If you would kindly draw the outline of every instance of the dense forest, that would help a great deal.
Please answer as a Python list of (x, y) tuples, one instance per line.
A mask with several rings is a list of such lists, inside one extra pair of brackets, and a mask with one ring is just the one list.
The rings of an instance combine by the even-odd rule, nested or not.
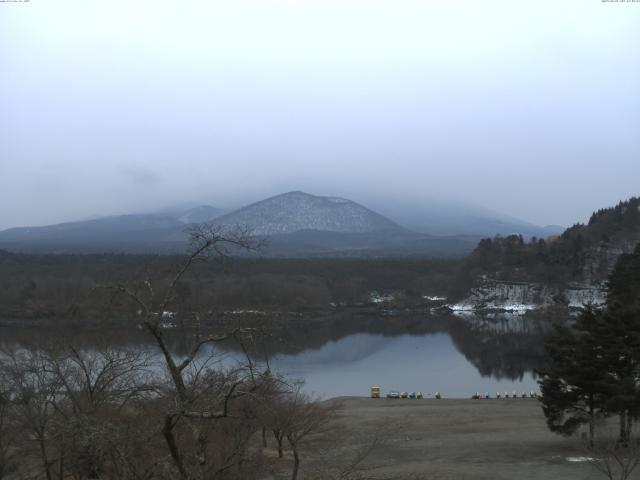
[[(483, 239), (465, 260), (390, 259), (320, 259), (226, 258), (224, 262), (199, 262), (180, 286), (178, 302), (185, 309), (209, 310), (213, 305), (217, 312), (238, 309), (252, 309), (268, 311), (327, 311), (339, 306), (359, 306), (369, 303), (373, 292), (383, 295), (393, 293), (395, 306), (412, 306), (424, 304), (423, 296), (444, 295), (460, 299), (478, 279), (484, 276), (497, 280), (535, 282), (561, 287), (573, 282), (593, 284), (603, 283), (620, 253), (631, 252), (640, 239), (640, 198), (632, 198), (615, 206), (594, 212), (587, 224), (575, 224), (559, 236), (526, 239), (519, 235)], [(109, 284), (150, 281), (166, 283), (182, 259), (180, 255), (83, 254), (23, 254), (0, 250), (0, 316), (7, 318), (98, 318), (130, 311), (130, 305), (113, 302), (101, 286)]]
[[(452, 260), (403, 260), (381, 259), (377, 260), (333, 259), (228, 259), (224, 261), (199, 262), (184, 279), (178, 293), (178, 304), (187, 309), (206, 311), (214, 307), (217, 311), (240, 309), (256, 309), (268, 311), (326, 311), (339, 306), (362, 305), (368, 303), (372, 292), (393, 293), (396, 305), (412, 305), (423, 303), (422, 295), (441, 295), (445, 293), (459, 263)], [(102, 318), (108, 314), (116, 318), (119, 313), (131, 311), (129, 304), (114, 302), (101, 286), (109, 284), (150, 281), (160, 284), (169, 280), (181, 260), (182, 256), (105, 254), (77, 255), (22, 254), (0, 251), (0, 316), (12, 318)]]
[(457, 278), (452, 284), (452, 295), (458, 297), (464, 294), (477, 279), (485, 276), (498, 280), (536, 282), (552, 285), (563, 286), (571, 282), (594, 284), (604, 282), (619, 254), (631, 252), (640, 239), (640, 198), (634, 197), (613, 207), (599, 210), (593, 213), (587, 224), (577, 224), (569, 228), (561, 236), (551, 236), (545, 239), (534, 237), (527, 241), (520, 235), (482, 239), (476, 249), (464, 260)]

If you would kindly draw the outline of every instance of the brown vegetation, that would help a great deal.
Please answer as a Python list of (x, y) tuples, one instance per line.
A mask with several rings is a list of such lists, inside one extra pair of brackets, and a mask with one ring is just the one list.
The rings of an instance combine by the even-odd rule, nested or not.
[[(311, 312), (328, 311), (337, 307), (367, 304), (371, 291), (396, 293), (396, 303), (404, 305), (424, 304), (422, 295), (442, 295), (447, 289), (457, 263), (453, 261), (390, 259), (370, 260), (336, 259), (297, 260), (277, 259), (228, 259), (223, 262), (196, 262), (175, 287), (174, 309), (179, 312), (195, 310), (221, 312), (237, 309), (249, 309), (270, 312)], [(11, 318), (79, 319), (83, 322), (122, 319), (134, 312), (123, 298), (113, 302), (109, 292), (95, 289), (98, 285), (124, 283), (133, 278), (147, 278), (160, 290), (168, 287), (180, 257), (170, 256), (105, 254), (101, 255), (28, 255), (0, 251), (0, 316)]]
[[(182, 354), (176, 354), (165, 334), (165, 311), (176, 310), (176, 304), (184, 300), (179, 294), (182, 279), (194, 265), (210, 256), (224, 257), (227, 245), (252, 249), (252, 240), (241, 232), (228, 234), (203, 226), (192, 232), (192, 250), (164, 285), (156, 286), (147, 278), (131, 282), (108, 283), (100, 287), (101, 293), (108, 292), (112, 301), (135, 309), (140, 326), (152, 340), (153, 350), (114, 349), (108, 346), (85, 350), (66, 343), (34, 345), (31, 349), (7, 346), (0, 354), (0, 479), (28, 478), (52, 480), (75, 479), (180, 479), (185, 480), (262, 478), (271, 469), (269, 456), (264, 454), (266, 437), (259, 448), (259, 434), (270, 430), (278, 433), (280, 456), (285, 438), (293, 456), (291, 479), (297, 479), (305, 441), (320, 434), (332, 415), (333, 407), (317, 402), (303, 394), (299, 386), (292, 387), (269, 371), (268, 361), (259, 366), (252, 357), (248, 344), (259, 340), (263, 332), (256, 328), (239, 328), (214, 334), (204, 334), (197, 328), (192, 330)], [(246, 362), (227, 365), (203, 351), (207, 344), (235, 340), (246, 355)], [(151, 362), (152, 354), (160, 352), (161, 363)]]

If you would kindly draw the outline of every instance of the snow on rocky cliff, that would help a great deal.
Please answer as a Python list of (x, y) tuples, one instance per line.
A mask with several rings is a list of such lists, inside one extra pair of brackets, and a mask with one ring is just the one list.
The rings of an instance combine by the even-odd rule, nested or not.
[(553, 306), (562, 306), (570, 308), (581, 308), (587, 304), (598, 305), (604, 304), (606, 297), (606, 288), (602, 285), (595, 286), (572, 284), (565, 288), (559, 288), (537, 283), (499, 281), (485, 278), (475, 287), (471, 289), (468, 296), (459, 302), (448, 307), (455, 313), (475, 312), (485, 310), (497, 310), (522, 314), (529, 310)]

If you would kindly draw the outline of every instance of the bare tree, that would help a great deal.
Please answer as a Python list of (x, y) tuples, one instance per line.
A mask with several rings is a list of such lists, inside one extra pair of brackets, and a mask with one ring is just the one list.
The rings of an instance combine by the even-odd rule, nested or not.
[(118, 349), (109, 346), (83, 351), (71, 346), (49, 352), (46, 367), (51, 374), (58, 376), (73, 412), (87, 414), (105, 407), (121, 409), (135, 398), (149, 392), (154, 389), (153, 378), (152, 359), (148, 352)]
[(282, 403), (282, 409), (288, 413), (288, 418), (286, 422), (282, 427), (292, 451), (294, 462), (291, 476), (291, 480), (296, 480), (298, 476), (301, 459), (301, 450), (306, 440), (313, 434), (317, 434), (321, 433), (331, 420), (335, 412), (331, 406), (310, 398), (307, 394), (303, 393), (299, 385), (294, 390), (283, 398)]
[[(232, 331), (219, 334), (202, 336), (198, 329), (193, 336), (187, 354), (180, 358), (171, 349), (165, 337), (162, 320), (177, 299), (177, 290), (181, 280), (198, 261), (210, 258), (223, 259), (227, 257), (231, 249), (250, 250), (259, 246), (245, 228), (230, 232), (210, 225), (200, 225), (190, 230), (191, 244), (190, 252), (177, 270), (162, 294), (155, 290), (148, 279), (142, 285), (130, 286), (121, 284), (109, 286), (116, 292), (128, 297), (140, 314), (142, 326), (153, 338), (164, 359), (164, 366), (169, 378), (165, 393), (171, 400), (164, 415), (162, 433), (179, 477), (184, 480), (202, 479), (217, 468), (210, 465), (209, 451), (210, 443), (208, 421), (230, 417), (233, 400), (258, 391), (256, 379), (250, 361), (248, 374), (240, 371), (229, 372), (225, 375), (207, 367), (207, 363), (199, 362), (198, 357), (204, 345), (234, 339), (241, 343), (251, 340), (255, 333), (253, 329), (237, 328)], [(191, 435), (190, 441), (184, 441), (178, 431), (181, 426)]]
[(314, 470), (318, 479), (329, 480), (368, 480), (388, 478), (387, 476), (376, 475), (375, 471), (384, 466), (378, 464), (372, 465), (368, 463), (377, 451), (384, 446), (383, 430), (379, 429), (372, 435), (368, 435), (364, 438), (356, 435), (349, 435), (342, 431), (339, 438), (335, 438), (335, 435), (331, 435), (331, 445), (322, 451), (315, 463)]
[[(81, 478), (102, 478), (105, 471), (125, 472), (125, 468), (115, 461), (123, 459), (124, 446), (130, 446), (137, 441), (142, 444), (143, 440), (126, 428), (131, 413), (123, 411), (136, 400), (147, 399), (154, 388), (151, 361), (147, 353), (105, 347), (83, 352), (73, 347), (55, 349), (48, 353), (45, 368), (53, 375), (59, 378), (61, 389), (54, 403), (60, 420), (57, 427), (58, 444), (61, 451), (59, 471), (68, 470)], [(114, 451), (120, 452), (120, 456), (113, 456)]]
[(12, 414), (11, 410), (10, 396), (10, 392), (6, 390), (0, 384), (0, 480), (6, 478), (16, 470), (17, 466), (17, 457), (16, 446), (14, 440), (15, 431), (12, 431), (10, 420)]
[(264, 397), (264, 401), (260, 405), (259, 415), (262, 426), (262, 444), (263, 448), (267, 448), (266, 429), (271, 432), (276, 443), (276, 447), (279, 459), (284, 457), (284, 445), (286, 430), (290, 420), (290, 416), (286, 406), (288, 406), (287, 397), (292, 391), (292, 386), (284, 379), (268, 372), (264, 382), (267, 393)]
[(589, 463), (601, 473), (606, 478), (610, 480), (628, 480), (636, 469), (640, 463), (640, 438), (631, 436), (627, 445), (622, 445), (616, 435), (606, 434), (596, 439), (593, 444), (586, 447), (587, 457)]
[[(82, 352), (72, 349), (39, 347), (32, 350), (5, 350), (2, 355), (3, 361), (0, 370), (0, 384), (7, 394), (2, 396), (4, 407), (11, 409), (13, 435), (19, 439), (10, 449), (21, 454), (21, 475), (29, 477), (66, 478), (70, 475), (78, 479), (102, 478), (106, 472), (127, 470), (113, 463), (119, 458), (111, 454), (134, 445), (148, 445), (147, 441), (139, 435), (122, 435), (131, 432), (128, 428), (133, 412), (125, 409), (137, 396), (137, 392), (147, 391), (141, 385), (142, 375), (148, 365), (142, 354), (109, 349)], [(132, 478), (128, 476), (110, 475), (114, 478)]]
[[(86, 480), (102, 478), (124, 480), (145, 480), (165, 478), (187, 480), (257, 478), (262, 461), (249, 445), (264, 424), (261, 407), (283, 391), (277, 388), (278, 380), (268, 369), (262, 372), (251, 356), (249, 346), (261, 333), (260, 328), (236, 328), (216, 334), (206, 334), (199, 328), (191, 329), (185, 354), (175, 353), (167, 337), (166, 318), (172, 318), (175, 307), (186, 310), (183, 299), (179, 298), (181, 280), (197, 262), (209, 258), (224, 259), (233, 248), (254, 248), (256, 243), (243, 231), (227, 234), (213, 227), (201, 226), (192, 231), (192, 250), (165, 285), (155, 286), (148, 279), (138, 283), (110, 285), (105, 288), (132, 305), (139, 315), (141, 328), (149, 334), (161, 356), (160, 364), (152, 364), (149, 353), (102, 347), (85, 350), (69, 345), (10, 350), (3, 354), (0, 372), (0, 469), (11, 468), (8, 460), (16, 451), (21, 454), (20, 478), (71, 479)], [(312, 428), (313, 408), (304, 409), (290, 397), (288, 406), (296, 406), (296, 422), (287, 423), (287, 436), (299, 465), (298, 447)], [(224, 364), (206, 347), (227, 340), (237, 341), (246, 357), (246, 362)], [(5, 421), (11, 417), (11, 428), (23, 434), (16, 444), (6, 444)]]
[(388, 464), (372, 463), (371, 458), (385, 446), (385, 437), (391, 429), (397, 429), (397, 423), (392, 425), (387, 421), (383, 421), (379, 427), (374, 432), (361, 435), (351, 434), (338, 424), (332, 423), (332, 427), (323, 438), (322, 446), (316, 449), (320, 452), (315, 460), (313, 469), (316, 474), (316, 478), (326, 480), (361, 480), (386, 479), (391, 477), (375, 472)]
[[(46, 355), (38, 351), (12, 350), (6, 350), (2, 352), (3, 359), (0, 382), (11, 392), (10, 400), (13, 406), (12, 410), (15, 414), (17, 427), (23, 434), (22, 442), (24, 447), (23, 451), (39, 459), (46, 480), (52, 480), (54, 475), (52, 468), (56, 464), (57, 454), (57, 448), (51, 441), (56, 413), (55, 404), (61, 384), (59, 378), (48, 371)], [(32, 444), (36, 445), (34, 449), (29, 448)]]

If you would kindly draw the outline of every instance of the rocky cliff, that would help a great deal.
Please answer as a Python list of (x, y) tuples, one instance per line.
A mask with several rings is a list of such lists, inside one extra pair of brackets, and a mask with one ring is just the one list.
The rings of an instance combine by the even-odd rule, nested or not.
[(454, 312), (475, 311), (493, 311), (498, 310), (523, 313), (529, 310), (552, 307), (580, 308), (587, 304), (600, 305), (604, 303), (606, 298), (606, 289), (603, 284), (593, 285), (570, 284), (566, 287), (554, 286), (538, 283), (497, 281), (486, 277), (478, 281), (477, 286), (472, 287), (466, 297), (457, 303), (449, 306)]
[(492, 310), (521, 311), (558, 306), (572, 308), (578, 308), (589, 303), (597, 305), (604, 303), (606, 295), (606, 281), (619, 256), (624, 253), (631, 253), (640, 241), (640, 198), (632, 198), (613, 207), (594, 212), (587, 225), (577, 224), (569, 228), (559, 237), (526, 240), (517, 235), (482, 240), (472, 254), (464, 262), (456, 284), (460, 288), (451, 296), (459, 300), (450, 307), (455, 311)]

